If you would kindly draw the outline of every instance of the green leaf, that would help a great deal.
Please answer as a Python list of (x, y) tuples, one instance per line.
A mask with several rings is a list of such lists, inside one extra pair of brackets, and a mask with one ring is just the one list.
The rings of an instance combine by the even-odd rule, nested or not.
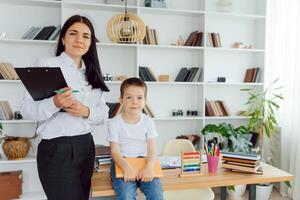
[(286, 187), (291, 188), (292, 187), (290, 181), (284, 181), (284, 183), (288, 186)]
[(241, 88), (240, 91), (248, 91), (246, 92), (253, 90), (253, 88)]
[(227, 186), (228, 190), (236, 191), (235, 190), (235, 186), (233, 185), (229, 186)]

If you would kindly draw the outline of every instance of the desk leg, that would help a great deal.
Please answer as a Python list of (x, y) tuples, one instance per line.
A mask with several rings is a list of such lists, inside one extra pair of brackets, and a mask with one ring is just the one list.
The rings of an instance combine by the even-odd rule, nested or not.
[(251, 184), (249, 188), (249, 200), (256, 200), (256, 184)]
[(220, 200), (226, 200), (227, 194), (227, 187), (225, 186), (226, 187), (221, 187), (221, 191)]

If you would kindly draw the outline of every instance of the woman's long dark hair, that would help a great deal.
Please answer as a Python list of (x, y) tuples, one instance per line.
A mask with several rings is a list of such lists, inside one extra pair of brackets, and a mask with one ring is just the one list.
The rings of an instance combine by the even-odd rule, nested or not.
[(82, 58), (86, 66), (86, 71), (85, 73), (86, 79), (90, 85), (94, 88), (99, 88), (103, 90), (104, 91), (109, 91), (109, 90), (103, 79), (102, 73), (101, 71), (97, 53), (96, 42), (95, 34), (93, 26), (90, 20), (87, 18), (83, 16), (77, 15), (73, 15), (75, 16), (70, 17), (64, 24), (61, 31), (56, 52), (56, 56), (59, 56), (65, 49), (65, 48), (62, 41), (66, 33), (70, 26), (71, 26), (75, 23), (82, 23), (86, 24), (89, 28), (91, 32), (91, 44), (87, 53), (82, 56)]

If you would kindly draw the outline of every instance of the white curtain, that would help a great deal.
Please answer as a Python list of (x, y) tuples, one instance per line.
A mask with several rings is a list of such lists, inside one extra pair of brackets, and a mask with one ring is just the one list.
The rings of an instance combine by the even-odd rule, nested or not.
[(266, 84), (270, 83), (278, 77), (280, 78), (280, 83), (283, 87), (283, 95), (285, 99), (281, 104), (279, 115), (279, 121), (281, 128), (281, 133), (282, 139), (281, 144), (281, 157), (282, 169), (291, 173), (295, 176), (292, 185), (292, 192), (289, 190), (282, 184), (281, 193), (285, 194), (289, 193), (295, 200), (300, 198), (300, 0), (269, 0), (267, 8), (267, 16), (266, 47)]

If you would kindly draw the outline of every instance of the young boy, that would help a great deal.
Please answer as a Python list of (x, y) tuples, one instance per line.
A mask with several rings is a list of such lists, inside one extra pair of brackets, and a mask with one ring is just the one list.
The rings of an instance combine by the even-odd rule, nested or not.
[[(136, 189), (139, 187), (148, 200), (163, 200), (163, 192), (161, 183), (159, 178), (153, 178), (153, 168), (156, 157), (155, 144), (155, 138), (157, 134), (153, 120), (141, 112), (144, 107), (146, 102), (147, 86), (140, 78), (128, 78), (121, 84), (120, 93), (121, 91), (120, 102), (123, 107), (122, 113), (113, 118), (109, 123), (108, 140), (110, 143), (113, 161), (121, 167), (124, 173), (124, 178), (116, 178), (115, 173), (114, 164), (112, 165), (111, 172), (113, 187), (117, 195), (117, 199), (123, 200), (136, 199)], [(127, 164), (124, 157), (147, 157), (147, 163), (145, 168), (138, 172), (134, 172), (130, 165)]]

